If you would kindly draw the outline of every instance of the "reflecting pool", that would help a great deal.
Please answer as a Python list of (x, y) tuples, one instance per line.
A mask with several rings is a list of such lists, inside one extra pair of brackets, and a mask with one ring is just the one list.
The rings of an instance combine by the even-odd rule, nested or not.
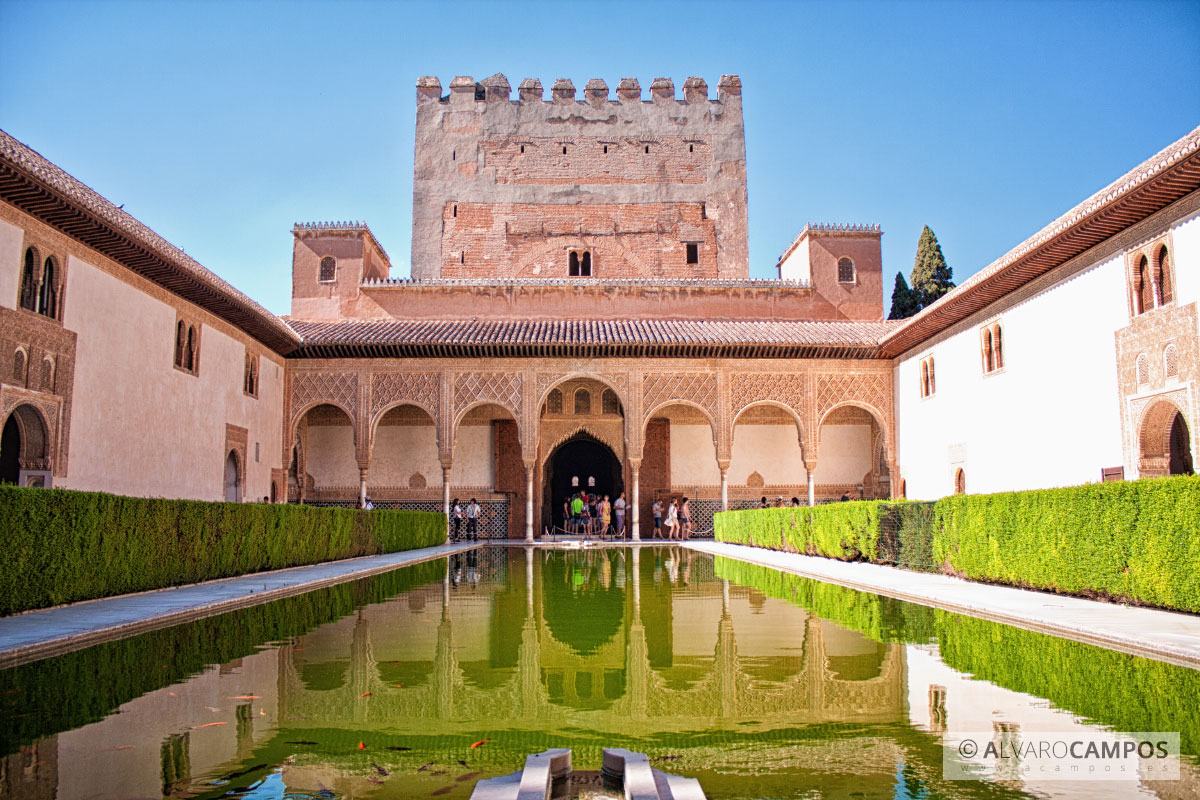
[[(0, 671), (0, 796), (37, 798), (251, 797), (256, 798), (467, 798), (477, 780), (518, 770), (527, 754), (551, 747), (572, 747), (576, 769), (598, 770), (601, 747), (621, 746), (648, 753), (659, 769), (699, 778), (710, 798), (1191, 797), (1200, 794), (1200, 672), (825, 584), (675, 547), (548, 549), (500, 545)], [(1042, 782), (1013, 774), (991, 781), (942, 781), (942, 734), (960, 731), (1107, 731), (1180, 731), (1184, 753), (1180, 781)]]

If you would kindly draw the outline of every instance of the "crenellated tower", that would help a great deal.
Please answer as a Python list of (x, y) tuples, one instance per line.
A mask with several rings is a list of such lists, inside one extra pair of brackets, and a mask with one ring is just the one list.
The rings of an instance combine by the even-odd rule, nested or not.
[(497, 74), (478, 83), (471, 77), (454, 77), (445, 96), (437, 77), (418, 79), (414, 178), (412, 274), (415, 279), (452, 278), (469, 280), (594, 278), (603, 279), (745, 279), (749, 275), (745, 145), (739, 77), (722, 76), (713, 100), (703, 78), (688, 77), (678, 98), (672, 80), (656, 77), (645, 100), (636, 78), (622, 78), (613, 97), (603, 79), (588, 80), (581, 98), (571, 80), (555, 80), (547, 100), (540, 80), (524, 79), (514, 99), (506, 76)]

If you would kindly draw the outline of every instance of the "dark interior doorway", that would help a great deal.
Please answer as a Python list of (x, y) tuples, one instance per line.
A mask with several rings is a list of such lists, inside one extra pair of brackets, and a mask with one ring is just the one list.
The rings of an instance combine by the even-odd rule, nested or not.
[(19, 482), (21, 443), (20, 429), (14, 414), (9, 416), (4, 425), (2, 435), (0, 439), (0, 483), (10, 483), (15, 484)]
[(1169, 437), (1169, 462), (1168, 466), (1170, 475), (1192, 474), (1194, 471), (1190, 446), (1190, 435), (1187, 424), (1182, 414), (1176, 412), (1172, 421)]
[[(563, 503), (576, 492), (585, 491), (589, 494), (609, 495), (611, 501), (624, 491), (622, 466), (620, 462), (610, 447), (589, 434), (579, 433), (557, 447), (546, 461), (544, 478), (543, 515), (544, 525), (562, 526), (564, 520)], [(589, 486), (589, 479), (593, 479), (594, 485)]]

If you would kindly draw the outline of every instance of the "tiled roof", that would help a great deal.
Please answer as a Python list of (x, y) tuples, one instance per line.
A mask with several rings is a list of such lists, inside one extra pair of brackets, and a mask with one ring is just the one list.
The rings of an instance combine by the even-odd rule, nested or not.
[(385, 319), (370, 321), (287, 321), (304, 340), (294, 357), (503, 357), (507, 356), (594, 357), (609, 356), (871, 358), (877, 355), (878, 341), (899, 323), (889, 322), (795, 321), (568, 320), (558, 321), (410, 321)]
[(915, 316), (908, 319), (886, 336), (882, 344), (887, 356), (900, 355), (1020, 287), (1061, 265), (1200, 188), (1200, 131), (1198, 127), (1058, 218)]
[(620, 288), (624, 287), (635, 288), (645, 287), (660, 288), (742, 288), (765, 289), (810, 289), (808, 282), (796, 280), (742, 278), (738, 279), (704, 278), (589, 278), (571, 277), (567, 278), (407, 278), (365, 279), (361, 285), (365, 288), (396, 287), (407, 288), (434, 287), (535, 287), (546, 286)]
[(23, 211), (63, 231), (77, 240), (150, 280), (222, 318), (280, 353), (287, 353), (299, 343), (298, 337), (283, 321), (207, 269), (133, 217), (44, 157), (5, 132), (0, 130), (0, 197)]

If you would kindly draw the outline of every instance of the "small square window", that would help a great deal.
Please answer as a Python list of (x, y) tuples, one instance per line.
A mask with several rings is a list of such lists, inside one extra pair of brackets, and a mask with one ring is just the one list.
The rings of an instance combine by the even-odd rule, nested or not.
[(699, 264), (698, 248), (698, 244), (692, 243), (688, 243), (686, 246), (686, 263), (690, 265)]

